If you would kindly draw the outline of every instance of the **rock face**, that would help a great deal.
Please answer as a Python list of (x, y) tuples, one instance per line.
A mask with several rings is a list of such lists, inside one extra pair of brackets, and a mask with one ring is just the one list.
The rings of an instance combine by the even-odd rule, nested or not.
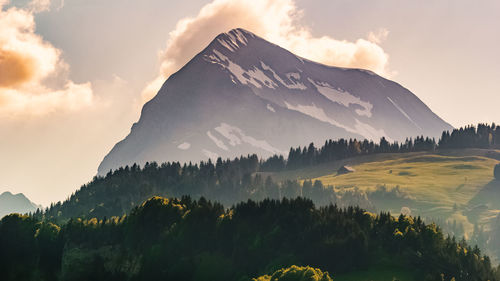
[(306, 60), (243, 29), (235, 29), (219, 35), (201, 52), (176, 73), (169, 77), (156, 96), (143, 107), (139, 121), (133, 125), (130, 134), (115, 146), (99, 166), (99, 174), (104, 174), (111, 169), (135, 163), (142, 164), (148, 161), (196, 161), (219, 157), (233, 157), (254, 152), (264, 157), (274, 154), (287, 153), (291, 146), (306, 145), (311, 142), (321, 144), (327, 139), (346, 138), (371, 139), (377, 142), (382, 135), (391, 140), (401, 140), (407, 137), (420, 135), (439, 136), (443, 130), (448, 130), (453, 128), (436, 115), (412, 93), (397, 83), (383, 78), (367, 70), (332, 67)]
[(32, 202), (22, 194), (13, 194), (9, 192), (5, 192), (0, 195), (0, 219), (6, 215), (13, 213), (20, 213), (22, 214), (31, 212), (35, 212), (38, 208), (42, 208), (41, 206), (37, 205)]

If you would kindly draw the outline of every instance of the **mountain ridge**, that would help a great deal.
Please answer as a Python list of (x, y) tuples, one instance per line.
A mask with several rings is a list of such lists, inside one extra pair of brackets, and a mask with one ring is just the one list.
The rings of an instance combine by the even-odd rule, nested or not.
[(261, 156), (284, 154), (289, 147), (311, 142), (317, 143), (332, 138), (353, 138), (378, 140), (381, 136), (391, 140), (401, 140), (409, 135), (425, 135), (437, 137), (444, 130), (453, 128), (436, 115), (409, 90), (368, 70), (341, 68), (323, 65), (300, 57), (243, 29), (234, 29), (219, 35), (205, 48), (177, 72), (170, 76), (153, 99), (144, 105), (139, 121), (133, 125), (130, 134), (114, 147), (99, 166), (98, 174), (102, 175), (115, 168), (135, 163), (142, 164), (148, 161), (177, 161), (188, 162), (220, 157), (227, 158), (256, 152)]
[(25, 213), (34, 212), (38, 209), (42, 209), (42, 206), (36, 204), (31, 201), (22, 193), (14, 194), (9, 191), (6, 191), (0, 194), (0, 218), (11, 213), (19, 213), (23, 214)]

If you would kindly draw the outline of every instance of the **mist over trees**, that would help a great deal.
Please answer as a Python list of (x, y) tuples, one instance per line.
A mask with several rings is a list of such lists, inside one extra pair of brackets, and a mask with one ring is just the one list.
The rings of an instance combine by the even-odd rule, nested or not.
[(371, 141), (343, 140), (328, 140), (321, 148), (316, 148), (313, 143), (306, 147), (291, 148), (287, 159), (277, 155), (261, 161), (256, 154), (229, 160), (218, 158), (214, 164), (211, 160), (203, 161), (198, 164), (173, 162), (159, 164), (154, 162), (145, 164), (143, 168), (136, 164), (111, 171), (104, 177), (96, 177), (89, 183), (80, 188), (65, 201), (53, 204), (46, 210), (39, 210), (35, 213), (38, 218), (59, 219), (68, 219), (72, 217), (99, 217), (127, 214), (132, 207), (155, 195), (179, 198), (185, 194), (197, 198), (203, 197), (218, 201), (227, 206), (249, 199), (260, 200), (265, 198), (278, 199), (285, 197), (290, 198), (301, 196), (312, 199), (319, 206), (333, 203), (341, 206), (356, 205), (372, 210), (373, 204), (361, 193), (353, 193), (343, 197), (334, 191), (332, 187), (324, 187), (321, 182), (301, 182), (293, 181), (275, 182), (265, 173), (303, 168), (356, 156), (383, 153), (399, 153), (425, 151), (453, 148), (492, 148), (500, 146), (500, 126), (479, 124), (477, 128), (473, 126), (457, 129), (452, 132), (443, 132), (443, 136), (437, 143), (434, 139), (419, 137), (407, 139), (404, 143), (390, 143), (383, 137), (378, 144)]
[[(165, 163), (159, 166), (155, 163), (147, 164), (142, 168), (136, 165), (119, 169), (109, 173), (105, 178), (97, 178), (77, 191), (65, 202), (53, 204), (45, 211), (38, 211), (34, 213), (35, 217), (53, 221), (64, 221), (75, 217), (88, 218), (100, 218), (123, 215), (129, 213), (132, 207), (155, 195), (180, 198), (186, 194), (195, 198), (202, 197), (220, 202), (228, 206), (250, 199), (258, 201), (266, 199), (295, 198), (300, 196), (311, 199), (319, 206), (334, 204), (341, 206), (355, 205), (374, 210), (370, 197), (373, 193), (373, 199), (379, 199), (382, 188), (368, 193), (355, 190), (337, 191), (331, 186), (324, 186), (321, 181), (306, 180), (301, 183), (296, 180), (288, 180), (278, 183), (272, 180), (270, 176), (264, 177), (260, 174), (255, 174), (258, 170), (258, 163), (257, 156), (253, 155), (229, 161), (218, 160), (215, 166), (211, 161), (201, 162), (199, 166), (190, 164), (181, 167), (179, 163)], [(383, 192), (393, 199), (404, 198), (405, 194), (396, 189), (394, 193), (384, 190)]]

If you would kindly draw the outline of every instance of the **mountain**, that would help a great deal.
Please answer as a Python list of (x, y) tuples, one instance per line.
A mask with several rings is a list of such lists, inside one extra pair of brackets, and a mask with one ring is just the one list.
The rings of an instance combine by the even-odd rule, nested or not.
[(134, 163), (143, 164), (147, 161), (194, 161), (219, 157), (227, 158), (255, 152), (264, 157), (274, 154), (287, 154), (289, 147), (312, 142), (321, 144), (328, 138), (350, 138), (378, 140), (383, 136), (390, 140), (403, 140), (408, 136), (439, 136), (443, 130), (449, 130), (453, 128), (435, 114), (409, 90), (368, 70), (343, 68), (327, 66), (304, 59), (243, 29), (235, 29), (219, 35), (201, 52), (176, 73), (171, 75), (154, 98), (144, 105), (139, 121), (133, 125), (130, 134), (123, 140), (116, 144), (99, 166), (98, 173), (102, 175), (115, 168)]
[(32, 202), (26, 197), (21, 193), (15, 195), (10, 192), (5, 192), (0, 195), (0, 218), (11, 213), (20, 213), (22, 214), (36, 211), (39, 208), (43, 207)]

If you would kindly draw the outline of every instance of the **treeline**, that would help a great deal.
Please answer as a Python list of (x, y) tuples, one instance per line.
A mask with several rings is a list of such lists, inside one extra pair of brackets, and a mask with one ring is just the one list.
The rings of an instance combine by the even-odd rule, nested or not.
[(443, 132), (443, 133), (439, 141), (439, 148), (500, 148), (500, 126), (497, 126), (493, 123), (492, 125), (484, 124), (479, 124), (477, 127), (473, 126), (468, 126), (464, 128), (456, 129), (451, 132), (447, 131)]
[(277, 155), (271, 157), (261, 162), (260, 167), (260, 171), (265, 171), (274, 172), (286, 170), (292, 170), (319, 164), (344, 159), (361, 155), (368, 155), (380, 153), (404, 153), (409, 152), (432, 151), (439, 149), (460, 148), (500, 148), (500, 126), (484, 124), (478, 124), (478, 126), (469, 126), (458, 129), (454, 129), (451, 133), (448, 131), (443, 132), (441, 138), (437, 141), (433, 138), (420, 136), (415, 138), (408, 138), (405, 142), (401, 143), (396, 141), (391, 143), (384, 136), (378, 144), (367, 140), (360, 141), (355, 139), (346, 140), (344, 139), (326, 141), (322, 147), (316, 148), (313, 143), (306, 147), (291, 148), (287, 158)]
[(391, 144), (383, 137), (378, 145), (371, 141), (343, 140), (329, 140), (318, 150), (312, 143), (308, 147), (291, 149), (287, 160), (282, 156), (274, 156), (262, 161), (255, 155), (224, 160), (219, 157), (215, 164), (210, 160), (194, 164), (182, 164), (178, 162), (158, 164), (154, 162), (148, 163), (142, 167), (136, 164), (111, 171), (104, 177), (96, 177), (89, 183), (83, 186), (65, 201), (52, 204), (49, 209), (36, 211), (36, 218), (67, 219), (74, 217), (99, 217), (125, 214), (134, 206), (152, 196), (179, 197), (186, 195), (196, 198), (203, 197), (220, 202), (228, 206), (248, 199), (261, 200), (265, 198), (278, 199), (285, 197), (291, 198), (302, 196), (313, 199), (316, 204), (321, 205), (332, 203), (341, 205), (354, 204), (370, 209), (371, 202), (361, 193), (353, 193), (340, 196), (330, 187), (323, 187), (321, 183), (314, 184), (314, 192), (307, 196), (308, 182), (301, 184), (297, 181), (275, 182), (269, 177), (262, 176), (265, 172), (299, 168), (361, 155), (380, 153), (394, 153), (424, 151), (432, 151), (439, 148), (484, 147), (484, 140), (488, 139), (488, 147), (497, 147), (500, 141), (500, 127), (480, 124), (477, 129), (472, 126), (455, 130), (451, 133), (445, 132), (437, 145), (434, 139), (420, 137), (409, 139), (403, 144), (395, 142)]
[(404, 268), (418, 280), (454, 280), (459, 281), (500, 280), (498, 270), (493, 268), (488, 257), (482, 255), (479, 249), (445, 236), (435, 224), (425, 224), (421, 219), (402, 215), (395, 217), (388, 213), (372, 214), (358, 207), (339, 208), (333, 205), (316, 208), (311, 200), (301, 198), (277, 200), (266, 199), (260, 202), (248, 201), (227, 209), (220, 204), (211, 202), (205, 199), (193, 200), (188, 197), (173, 199), (154, 197), (133, 210), (128, 216), (84, 220), (75, 218), (59, 225), (28, 216), (10, 215), (0, 220), (0, 280), (46, 280), (229, 280), (250, 281), (253, 277), (270, 274), (279, 269), (294, 265), (318, 267), (334, 275), (368, 269), (372, 266)]
[(64, 221), (75, 217), (88, 218), (99, 218), (123, 215), (129, 213), (132, 207), (153, 196), (175, 197), (179, 198), (186, 195), (196, 198), (202, 197), (220, 202), (228, 206), (251, 199), (259, 202), (265, 198), (274, 199), (303, 197), (311, 199), (317, 206), (324, 206), (330, 204), (335, 204), (342, 207), (354, 205), (375, 211), (375, 206), (382, 201), (390, 201), (408, 207), (413, 199), (397, 187), (391, 189), (381, 186), (367, 192), (356, 189), (349, 189), (335, 190), (333, 186), (324, 186), (321, 181), (306, 180), (302, 182), (295, 180), (288, 180), (278, 183), (274, 182), (270, 176), (264, 177), (259, 173), (255, 174), (258, 169), (257, 155), (243, 157), (230, 161), (223, 161), (219, 159), (214, 165), (210, 160), (199, 165), (187, 164), (181, 166), (178, 162), (161, 164), (149, 163), (142, 168), (137, 165), (121, 168), (109, 173), (104, 177), (95, 177), (93, 181), (83, 186), (65, 201), (54, 204), (45, 210), (39, 210), (33, 214), (36, 218), (54, 221)]
[(315, 165), (362, 155), (367, 155), (381, 153), (395, 153), (425, 151), (431, 151), (436, 149), (436, 143), (434, 139), (421, 137), (417, 137), (414, 139), (410, 138), (401, 144), (397, 142), (390, 143), (383, 136), (378, 144), (367, 140), (359, 141), (355, 139), (346, 140), (344, 139), (326, 141), (322, 147), (318, 148), (312, 143), (308, 146), (303, 148), (299, 147), (290, 149), (287, 159), (281, 156), (275, 155), (266, 160), (261, 162), (261, 171), (267, 171), (274, 172), (286, 170), (292, 170)]
[(195, 198), (204, 197), (230, 205), (236, 202), (253, 198), (257, 200), (267, 197), (278, 198), (281, 188), (269, 178), (264, 179), (260, 176), (251, 176), (258, 170), (259, 162), (256, 155), (224, 161), (220, 159), (214, 165), (211, 160), (197, 164), (190, 163), (182, 165), (178, 162), (158, 164), (154, 162), (148, 163), (142, 167), (135, 165), (123, 167), (109, 173), (104, 177), (96, 177), (89, 183), (84, 185), (66, 200), (52, 205), (45, 211), (36, 211), (35, 216), (40, 218), (53, 219), (66, 219), (78, 217), (90, 218), (94, 217), (101, 218), (105, 216), (120, 216), (129, 212), (132, 207), (155, 195), (180, 198), (184, 195), (189, 195)]

